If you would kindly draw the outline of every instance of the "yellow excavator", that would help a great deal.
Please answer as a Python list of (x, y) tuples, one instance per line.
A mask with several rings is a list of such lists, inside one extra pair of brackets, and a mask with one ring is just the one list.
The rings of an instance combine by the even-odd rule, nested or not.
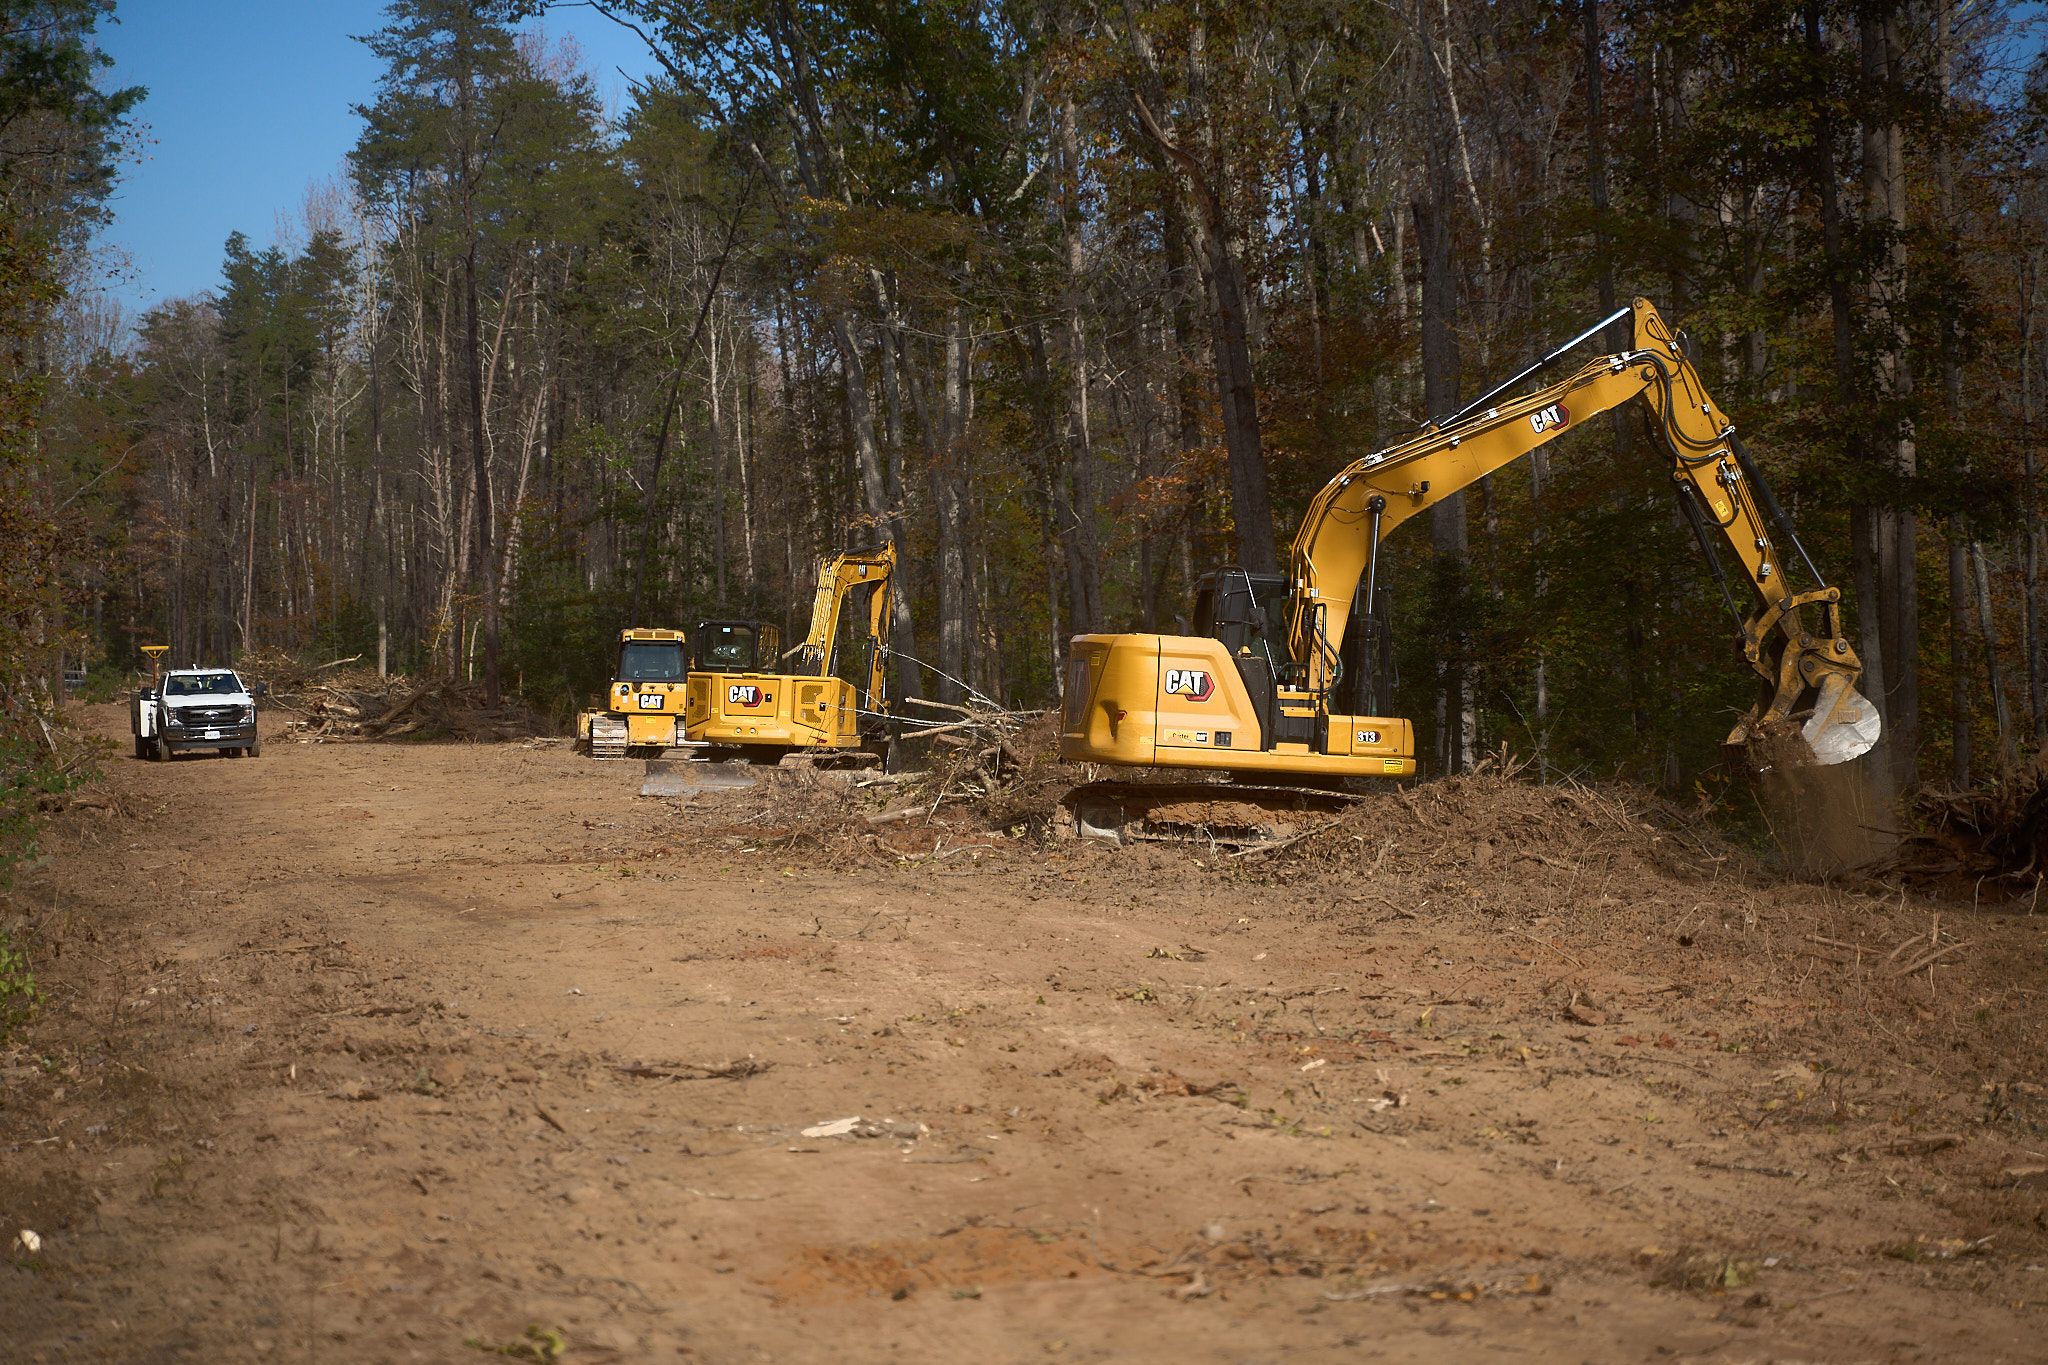
[(620, 656), (614, 678), (607, 689), (605, 710), (585, 711), (578, 716), (577, 741), (593, 758), (626, 758), (631, 748), (661, 750), (680, 742), (687, 673), (684, 631), (665, 628), (626, 628), (619, 634)]
[[(1068, 797), (1081, 833), (1111, 837), (1176, 837), (1190, 828), (1235, 830), (1249, 842), (1277, 833), (1270, 812), (1313, 808), (1302, 788), (1339, 788), (1342, 779), (1415, 774), (1414, 727), (1390, 710), (1381, 659), (1387, 630), (1376, 579), (1380, 545), (1396, 527), (1454, 493), (1605, 412), (1640, 401), (1661, 436), (1681, 503), (1739, 621), (1743, 655), (1762, 681), (1762, 699), (1737, 723), (1729, 743), (1768, 748), (1771, 763), (1837, 764), (1859, 757), (1879, 738), (1879, 713), (1855, 688), (1862, 666), (1842, 629), (1839, 589), (1826, 585), (1731, 422), (1712, 400), (1675, 331), (1640, 297), (1451, 416), (1431, 422), (1405, 441), (1349, 463), (1317, 494), (1297, 531), (1284, 574), (1225, 568), (1198, 581), (1192, 635), (1094, 634), (1073, 637), (1068, 657), (1060, 752), (1068, 761), (1226, 773), (1232, 784), (1093, 783)], [(1515, 397), (1505, 396), (1613, 324), (1633, 317), (1633, 348), (1587, 362), (1567, 378)], [(1753, 601), (1746, 615), (1737, 607), (1715, 546), (1715, 534), (1747, 575)], [(1814, 586), (1796, 592), (1788, 582), (1781, 544), (1793, 552)]]
[[(809, 632), (790, 672), (772, 671), (781, 660), (770, 647), (746, 667), (728, 667), (704, 648), (688, 678), (685, 727), (687, 740), (763, 763), (775, 763), (791, 751), (848, 752), (875, 748), (885, 742), (877, 721), (887, 715), (888, 626), (896, 558), (893, 545), (873, 553), (844, 553), (821, 565)], [(866, 591), (864, 651), (860, 686), (835, 675), (840, 622), (850, 596)]]

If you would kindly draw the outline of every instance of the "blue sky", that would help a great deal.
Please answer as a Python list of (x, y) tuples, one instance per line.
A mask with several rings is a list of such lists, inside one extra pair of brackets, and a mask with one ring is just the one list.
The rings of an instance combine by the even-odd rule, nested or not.
[[(116, 23), (101, 28), (102, 47), (116, 64), (103, 80), (110, 86), (144, 85), (150, 91), (138, 114), (144, 133), (136, 160), (125, 165), (111, 206), (116, 219), (100, 241), (128, 263), (106, 286), (132, 318), (156, 303), (206, 290), (217, 282), (224, 240), (238, 229), (262, 246), (276, 237), (280, 214), (295, 217), (313, 183), (335, 179), (361, 127), (350, 106), (372, 100), (380, 65), (355, 37), (380, 28), (385, 0), (119, 0)], [(616, 112), (631, 98), (624, 72), (642, 78), (654, 65), (638, 37), (583, 5), (559, 5), (525, 27), (576, 39), (608, 110)]]

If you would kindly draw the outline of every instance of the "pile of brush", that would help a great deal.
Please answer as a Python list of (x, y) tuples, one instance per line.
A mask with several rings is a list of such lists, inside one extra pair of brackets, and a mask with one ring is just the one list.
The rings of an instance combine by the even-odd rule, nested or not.
[(981, 701), (965, 705), (909, 697), (903, 704), (897, 739), (915, 754), (922, 747), (929, 757), (928, 768), (914, 779), (928, 793), (933, 812), (949, 806), (986, 828), (1004, 830), (1020, 824), (1038, 831), (1050, 821), (1060, 795), (1077, 780), (1073, 772), (1059, 762), (1057, 714), (1042, 710), (1006, 710)]
[(1893, 863), (1894, 871), (1914, 881), (1937, 881), (1950, 878), (2007, 880), (2031, 888), (2048, 868), (2048, 748), (2023, 766), (1992, 784), (1961, 791), (1925, 791), (1913, 805), (1920, 831), (1906, 838)]
[(399, 674), (381, 675), (354, 656), (310, 667), (279, 655), (245, 662), (245, 671), (269, 684), (268, 705), (295, 713), (289, 727), (295, 736), (314, 738), (508, 740), (528, 738), (546, 731), (537, 715), (517, 699), (504, 698), (496, 708), (487, 705), (481, 685), (454, 679), (418, 679)]

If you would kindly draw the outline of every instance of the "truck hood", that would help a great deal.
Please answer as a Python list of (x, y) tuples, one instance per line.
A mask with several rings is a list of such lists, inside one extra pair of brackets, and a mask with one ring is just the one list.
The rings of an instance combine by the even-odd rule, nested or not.
[(248, 707), (254, 704), (253, 698), (245, 691), (228, 694), (212, 694), (164, 699), (165, 708), (174, 711), (195, 708), (210, 708), (230, 705)]

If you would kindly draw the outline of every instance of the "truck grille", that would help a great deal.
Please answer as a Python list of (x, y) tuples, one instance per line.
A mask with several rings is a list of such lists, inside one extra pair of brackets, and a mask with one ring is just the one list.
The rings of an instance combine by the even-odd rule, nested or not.
[(243, 708), (239, 706), (181, 707), (173, 713), (178, 723), (187, 728), (217, 728), (242, 724), (244, 719)]

